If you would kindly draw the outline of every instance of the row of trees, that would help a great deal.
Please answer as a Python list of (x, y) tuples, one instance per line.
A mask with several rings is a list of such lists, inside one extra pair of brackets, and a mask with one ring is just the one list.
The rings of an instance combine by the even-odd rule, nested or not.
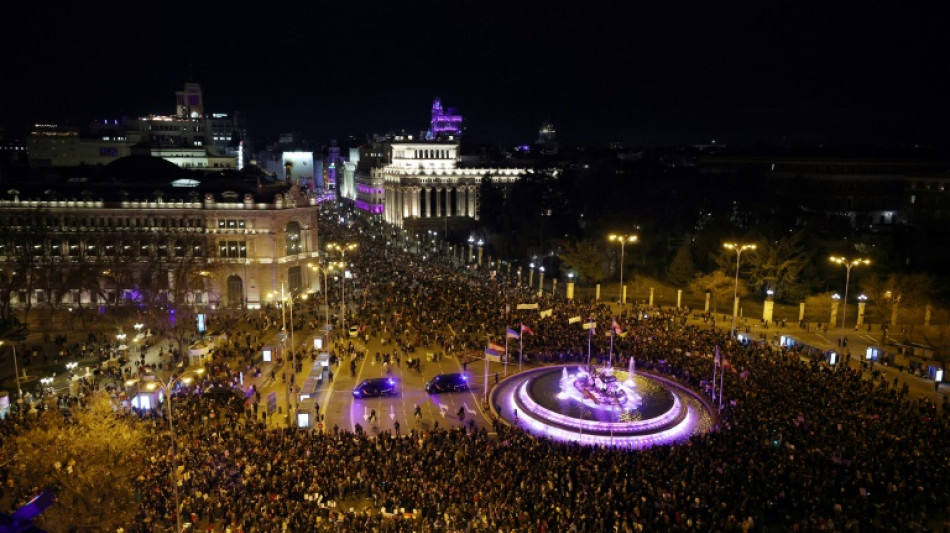
[(480, 230), (494, 255), (544, 264), (552, 277), (564, 277), (570, 270), (581, 283), (594, 284), (619, 277), (620, 247), (606, 240), (611, 232), (638, 233), (638, 243), (625, 247), (625, 280), (640, 274), (701, 294), (709, 292), (717, 305), (730, 303), (735, 282), (736, 254), (722, 247), (723, 242), (756, 243), (756, 251), (743, 253), (739, 267), (739, 294), (763, 300), (770, 289), (777, 301), (795, 305), (815, 295), (844, 293), (845, 269), (828, 261), (830, 255), (870, 258), (872, 265), (852, 271), (851, 295), (863, 293), (868, 297), (868, 319), (886, 323), (895, 305), (900, 307), (902, 316), (912, 319), (928, 305), (939, 307), (950, 291), (946, 282), (927, 270), (915, 246), (914, 228), (895, 226), (883, 232), (862, 231), (849, 225), (845, 218), (810, 211), (784, 198), (773, 197), (760, 176), (704, 174), (694, 168), (677, 168), (647, 160), (631, 164), (602, 163), (574, 166), (557, 173), (529, 172), (511, 185), (500, 185), (487, 176), (481, 183)]
[[(63, 236), (45, 226), (46, 212), (36, 209), (23, 216), (24, 225), (17, 228), (0, 228), (0, 240), (13, 254), (6, 256), (0, 276), (0, 319), (9, 336), (16, 337), (25, 334), (23, 324), (43, 318), (50, 322), (68, 308), (67, 315), (81, 321), (85, 327), (95, 312), (112, 322), (117, 329), (132, 322), (141, 322), (154, 331), (162, 332), (183, 347), (193, 334), (195, 316), (194, 295), (208, 293), (210, 279), (215, 275), (215, 264), (206, 257), (206, 250), (212, 249), (212, 243), (206, 235), (163, 228), (157, 231), (128, 233), (108, 230), (98, 233), (84, 233), (78, 245), (79, 253), (62, 257), (54, 246)], [(46, 316), (34, 316), (34, 311), (45, 312)], [(84, 253), (93, 247), (97, 253)]]

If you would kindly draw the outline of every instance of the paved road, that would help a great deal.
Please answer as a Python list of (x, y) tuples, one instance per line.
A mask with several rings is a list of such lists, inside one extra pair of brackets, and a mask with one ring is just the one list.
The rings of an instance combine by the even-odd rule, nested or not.
[[(462, 364), (458, 357), (448, 356), (436, 361), (428, 361), (426, 355), (429, 351), (419, 348), (412, 357), (422, 357), (421, 372), (408, 369), (405, 360), (398, 366), (392, 365), (387, 372), (375, 360), (375, 354), (391, 347), (383, 346), (374, 338), (367, 345), (359, 341), (353, 342), (357, 350), (364, 351), (368, 348), (368, 356), (357, 360), (355, 376), (349, 372), (351, 357), (345, 356), (335, 371), (335, 379), (322, 394), (320, 404), (326, 428), (338, 427), (352, 430), (358, 424), (371, 435), (386, 431), (395, 432), (395, 422), (399, 422), (401, 432), (406, 433), (410, 429), (431, 430), (437, 423), (440, 428), (455, 427), (474, 421), (477, 427), (491, 428), (490, 422), (482, 408), (481, 399), (484, 394), (484, 361), (472, 362), (467, 370), (472, 377), (473, 385), (469, 392), (428, 395), (424, 389), (424, 382), (441, 373), (462, 372)], [(357, 399), (353, 397), (352, 390), (361, 380), (389, 376), (396, 378), (400, 384), (400, 395), (393, 397)], [(413, 415), (416, 405), (420, 406), (423, 420), (417, 425)], [(378, 424), (372, 424), (367, 420), (372, 409), (377, 413)], [(464, 420), (460, 420), (457, 414), (460, 407), (465, 411)], [(494, 364), (489, 372), (502, 371), (500, 365)]]

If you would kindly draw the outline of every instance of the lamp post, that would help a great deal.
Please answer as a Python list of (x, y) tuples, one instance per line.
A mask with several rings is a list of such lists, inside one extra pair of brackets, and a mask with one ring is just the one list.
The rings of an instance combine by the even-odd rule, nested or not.
[(8, 340), (0, 340), (0, 346), (6, 344), (12, 347), (14, 363), (15, 375), (15, 381), (17, 388), (18, 398), (22, 397), (22, 392), (20, 384), (20, 379), (19, 375), (17, 357), (15, 345), (14, 343)]
[(535, 265), (533, 262), (529, 264), (530, 273), (529, 271), (529, 282), (528, 286), (530, 289), (533, 285), (533, 277)]
[(478, 265), (480, 268), (482, 264), (483, 248), (484, 242), (481, 238), (477, 241), (478, 251)]
[(290, 358), (291, 368), (289, 374), (288, 387), (286, 393), (286, 398), (288, 410), (288, 427), (292, 424), (294, 419), (292, 409), (292, 392), (295, 382), (296, 363), (294, 338), (293, 305), (294, 295), (292, 291), (289, 295), (289, 298), (285, 298), (283, 281), (281, 285), (282, 310), (286, 302), (289, 302), (290, 314)]
[(831, 256), (829, 261), (844, 266), (846, 270), (846, 283), (844, 295), (844, 302), (841, 328), (843, 328), (839, 334), (839, 346), (843, 342), (844, 328), (846, 328), (846, 323), (847, 300), (850, 277), (850, 274), (852, 267), (864, 264), (870, 264), (870, 260), (863, 258), (845, 259), (847, 258), (836, 256)]
[(738, 309), (738, 298), (737, 294), (739, 269), (741, 253), (746, 250), (755, 250), (757, 245), (753, 244), (723, 243), (724, 248), (735, 251), (737, 255), (734, 290), (732, 325), (732, 336), (735, 337), (736, 333), (736, 324)]
[(474, 260), (473, 247), (475, 240), (473, 236), (470, 236), (467, 241), (468, 243), (468, 257), (466, 263), (472, 262)]
[(335, 243), (329, 243), (327, 246), (329, 250), (338, 251), (341, 255), (341, 328), (345, 330), (345, 282), (346, 266), (345, 255), (347, 251), (351, 251), (357, 248), (358, 244), (354, 243), (339, 244)]
[(539, 270), (539, 292), (543, 291), (543, 284), (545, 272), (545, 267), (540, 265)]
[[(172, 443), (172, 480), (174, 492), (175, 504), (176, 532), (182, 531), (181, 516), (181, 509), (178, 485), (177, 456), (177, 441), (174, 423), (173, 399), (172, 388), (176, 382), (190, 383), (191, 378), (183, 375), (179, 377), (173, 376), (166, 382), (156, 375), (152, 374), (149, 376), (160, 384), (168, 400), (168, 414), (169, 426)], [(204, 372), (204, 368), (199, 368), (192, 372), (200, 375)], [(155, 384), (154, 382), (148, 385), (146, 389), (154, 390)]]
[(319, 274), (323, 273), (323, 283), (322, 288), (325, 298), (325, 329), (329, 331), (329, 317), (328, 294), (329, 290), (327, 278), (328, 271), (333, 268), (333, 264), (329, 264), (325, 267), (323, 267), (319, 265), (311, 265), (311, 269)]
[(633, 243), (638, 240), (638, 236), (632, 234), (628, 235), (610, 234), (607, 239), (611, 242), (619, 242), (621, 246), (620, 277), (620, 301), (622, 305), (625, 304), (625, 297), (623, 281), (624, 262), (625, 244), (628, 243)]

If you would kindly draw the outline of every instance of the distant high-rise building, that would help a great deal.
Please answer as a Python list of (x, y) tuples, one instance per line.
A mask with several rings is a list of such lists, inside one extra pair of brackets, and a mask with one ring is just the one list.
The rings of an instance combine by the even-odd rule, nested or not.
[(542, 154), (549, 155), (557, 154), (558, 148), (558, 144), (556, 132), (554, 125), (551, 122), (547, 121), (540, 126), (539, 130), (538, 139), (536, 143)]
[(462, 132), (462, 116), (457, 114), (454, 108), (443, 109), (440, 98), (436, 97), (433, 102), (431, 114), (431, 118), (430, 127), (426, 134), (427, 140), (452, 139), (458, 139)]

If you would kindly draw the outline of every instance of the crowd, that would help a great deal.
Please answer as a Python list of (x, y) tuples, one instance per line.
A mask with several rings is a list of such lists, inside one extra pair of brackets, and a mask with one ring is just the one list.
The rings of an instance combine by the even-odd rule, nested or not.
[[(367, 336), (384, 339), (389, 356), (406, 358), (419, 347), (451, 354), (483, 349), (487, 338), (504, 341), (505, 330), (526, 323), (535, 334), (523, 336), (526, 360), (539, 364), (586, 360), (587, 355), (622, 366), (634, 357), (638, 369), (662, 374), (707, 394), (717, 345), (724, 359), (726, 399), (716, 428), (683, 444), (636, 451), (560, 443), (537, 438), (496, 420), (491, 432), (463, 427), (372, 436), (334, 427), (323, 431), (270, 428), (257, 414), (253, 394), (245, 407), (226, 408), (199, 394), (183, 394), (175, 401), (182, 514), (188, 522), (229, 532), (367, 531), (618, 532), (667, 531), (931, 531), (947, 511), (950, 495), (946, 449), (950, 449), (950, 409), (939, 410), (927, 400), (911, 397), (883, 379), (856, 369), (828, 367), (823, 361), (761, 343), (739, 344), (714, 327), (687, 324), (688, 311), (632, 308), (613, 316), (607, 306), (536, 295), (488, 270), (460, 267), (441, 254), (424, 256), (380, 243), (378, 229), (357, 220), (348, 225), (322, 225), (324, 241), (358, 240), (361, 250), (352, 256), (355, 279), (347, 324), (359, 324)], [(132, 481), (141, 497), (136, 519), (124, 531), (156, 532), (174, 523), (174, 500), (168, 481), (172, 467), (167, 449), (167, 422), (160, 416), (143, 416), (140, 423), (158, 436), (144, 455), (147, 472)], [(260, 337), (250, 330), (216, 361), (198, 387), (233, 380), (233, 366), (249, 367)], [(540, 318), (538, 310), (516, 310), (519, 302), (538, 302), (540, 310), (553, 309), (551, 317)], [(577, 316), (597, 322), (596, 335), (567, 320)], [(615, 318), (622, 333), (606, 336)]]

